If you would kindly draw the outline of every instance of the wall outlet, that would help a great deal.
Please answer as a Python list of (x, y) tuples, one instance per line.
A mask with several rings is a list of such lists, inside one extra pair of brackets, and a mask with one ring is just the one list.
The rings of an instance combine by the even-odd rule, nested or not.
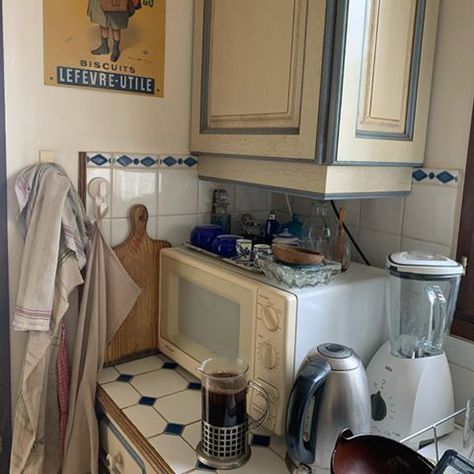
[(42, 163), (54, 162), (55, 160), (55, 155), (54, 151), (48, 150), (40, 150), (39, 155), (39, 162)]

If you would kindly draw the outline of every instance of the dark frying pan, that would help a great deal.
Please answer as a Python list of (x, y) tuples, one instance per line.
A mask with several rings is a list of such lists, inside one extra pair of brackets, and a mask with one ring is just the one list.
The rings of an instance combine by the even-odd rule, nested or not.
[(384, 437), (372, 435), (355, 435), (347, 428), (340, 433), (332, 456), (331, 469), (331, 474), (431, 474), (434, 467), (429, 461), (415, 451), (400, 443)]

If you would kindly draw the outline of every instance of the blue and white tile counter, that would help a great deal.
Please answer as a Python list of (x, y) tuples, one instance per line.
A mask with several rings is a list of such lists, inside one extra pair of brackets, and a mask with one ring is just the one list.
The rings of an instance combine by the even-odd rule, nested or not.
[[(157, 452), (176, 473), (207, 472), (218, 472), (199, 463), (196, 458), (195, 449), (200, 439), (201, 393), (199, 380), (162, 355), (154, 355), (103, 369), (99, 379), (99, 384), (121, 411), (149, 442)], [(252, 435), (252, 457), (243, 467), (230, 471), (223, 472), (240, 474), (287, 473), (284, 458), (286, 450), (283, 437), (271, 436), (266, 431), (258, 431)]]

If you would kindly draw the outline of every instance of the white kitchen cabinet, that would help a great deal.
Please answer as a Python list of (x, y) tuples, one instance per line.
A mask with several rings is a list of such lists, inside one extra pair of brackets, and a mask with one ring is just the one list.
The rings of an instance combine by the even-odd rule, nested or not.
[[(200, 177), (207, 179), (223, 179), (321, 196), (325, 198), (399, 193), (411, 190), (411, 167), (423, 162), (429, 106), (439, 4), (437, 0), (195, 0), (195, 11), (193, 92), (191, 149), (200, 156)], [(329, 170), (333, 167), (350, 166), (347, 170)], [(293, 173), (295, 163), (302, 165)]]
[(340, 85), (340, 104), (337, 121), (329, 126), (327, 157), (341, 164), (355, 162), (386, 163), (418, 165), (423, 163), (430, 99), (439, 3), (431, 0), (349, 0), (348, 5), (344, 60)]
[(314, 159), (321, 75), (322, 69), (326, 0), (196, 0), (195, 5), (195, 28), (193, 86), (192, 138), (191, 149), (201, 152), (293, 158)]

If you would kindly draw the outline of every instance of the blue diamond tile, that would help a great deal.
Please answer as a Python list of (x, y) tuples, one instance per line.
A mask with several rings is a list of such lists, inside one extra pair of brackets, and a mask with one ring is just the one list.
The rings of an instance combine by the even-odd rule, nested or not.
[(265, 447), (269, 447), (271, 438), (269, 437), (271, 436), (259, 435), (254, 434), (252, 440), (252, 445), (260, 446)]
[(208, 466), (203, 463), (199, 461), (198, 460), (195, 466), (196, 469), (208, 471), (212, 472), (216, 472), (216, 469)]
[(170, 167), (176, 164), (177, 162), (177, 160), (171, 156), (169, 156), (164, 159), (163, 158), (163, 162), (166, 166)]
[(151, 406), (153, 406), (157, 399), (153, 397), (150, 397), (142, 396), (139, 401), (138, 403), (142, 405)]
[(436, 178), (440, 181), (445, 184), (453, 180), (455, 180), (455, 176), (454, 176), (450, 173), (448, 171), (444, 171), (436, 175)]
[(428, 176), (428, 174), (422, 170), (421, 169), (417, 169), (417, 170), (413, 172), (412, 177), (418, 182), (419, 182), (427, 178)]
[(165, 362), (162, 367), (162, 368), (167, 369), (175, 369), (178, 365), (177, 363), (173, 362)]
[(201, 383), (197, 382), (192, 382), (190, 383), (189, 383), (187, 388), (191, 390), (201, 390)]
[(108, 163), (108, 159), (102, 155), (101, 154), (95, 155), (89, 159), (91, 161), (98, 166), (102, 166), (107, 163)]
[(125, 374), (121, 374), (117, 379), (117, 381), (121, 382), (125, 382), (126, 383), (130, 381), (133, 377), (132, 375)]
[(129, 166), (132, 162), (133, 160), (129, 157), (125, 155), (124, 155), (117, 159), (117, 162), (121, 165), (125, 167)]
[(197, 164), (197, 160), (194, 157), (190, 156), (184, 160), (184, 164), (185, 164), (189, 167), (191, 167)]
[(156, 162), (154, 159), (148, 156), (141, 160), (141, 164), (142, 164), (147, 167), (153, 166)]
[(164, 433), (168, 434), (177, 435), (181, 435), (185, 427), (185, 426), (181, 424), (169, 423), (168, 423), (164, 429)]

